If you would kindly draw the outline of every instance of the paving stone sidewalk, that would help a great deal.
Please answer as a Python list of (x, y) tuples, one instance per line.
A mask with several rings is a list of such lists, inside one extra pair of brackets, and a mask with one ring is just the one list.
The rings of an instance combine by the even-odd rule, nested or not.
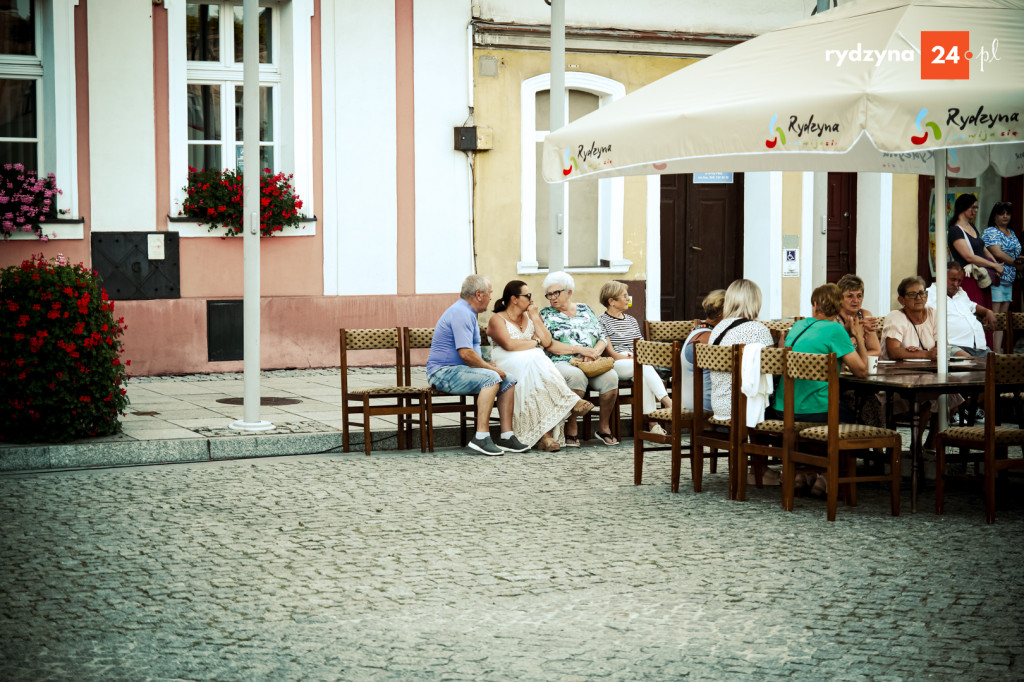
[(1024, 576), (1024, 481), (1013, 477), (994, 526), (985, 525), (978, 491), (953, 489), (945, 516), (934, 516), (930, 488), (922, 496), (920, 513), (910, 514), (906, 492), (902, 517), (891, 517), (881, 488), (862, 485), (858, 508), (840, 507), (837, 523), (826, 523), (823, 501), (799, 498), (793, 514), (780, 510), (778, 489), (752, 490), (747, 503), (726, 500), (726, 474), (705, 474), (706, 492), (668, 492), (668, 463), (658, 455), (649, 456), (644, 486), (633, 487), (631, 446), (482, 458), (455, 451), (327, 455), (0, 476), (0, 560), (0, 680), (129, 680), (156, 679), (283, 680), (516, 680), (669, 679), (1011, 680), (1024, 678)]

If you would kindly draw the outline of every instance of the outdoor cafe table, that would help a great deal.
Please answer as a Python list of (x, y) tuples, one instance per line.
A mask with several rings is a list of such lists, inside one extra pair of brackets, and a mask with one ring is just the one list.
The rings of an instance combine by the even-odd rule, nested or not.
[[(949, 373), (938, 373), (936, 360), (881, 362), (877, 365), (877, 373), (861, 378), (848, 374), (840, 374), (840, 386), (844, 389), (852, 389), (859, 395), (881, 392), (886, 393), (886, 427), (894, 428), (893, 410), (893, 394), (900, 394), (912, 406), (917, 404), (919, 394), (976, 394), (983, 391), (985, 378), (984, 359), (972, 359), (962, 361), (950, 361)], [(919, 464), (921, 460), (921, 453), (912, 431), (910, 452), (911, 456), (911, 511), (916, 512)], [(925, 428), (919, 424), (918, 428)]]

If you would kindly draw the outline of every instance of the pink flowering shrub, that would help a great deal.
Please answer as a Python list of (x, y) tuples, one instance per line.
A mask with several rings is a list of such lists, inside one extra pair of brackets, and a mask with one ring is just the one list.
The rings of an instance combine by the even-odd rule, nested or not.
[(26, 171), (21, 163), (5, 163), (0, 169), (0, 233), (5, 240), (17, 232), (33, 232), (38, 235), (41, 241), (48, 242), (48, 236), (43, 232), (42, 225), (45, 221), (57, 219), (56, 195), (63, 193), (56, 186), (54, 173), (50, 173), (44, 178), (38, 177), (36, 171)]
[(44, 441), (66, 442), (80, 437), (113, 434), (120, 430), (119, 416), (128, 405), (126, 386), (129, 361), (121, 362), (124, 318), (114, 318), (114, 304), (100, 284), (99, 275), (80, 264), (71, 266), (61, 254), (51, 262), (38, 254), (18, 265), (0, 270), (0, 440), (19, 443)]
[[(243, 228), (243, 176), (239, 171), (208, 169), (202, 170), (190, 167), (186, 187), (187, 197), (179, 214), (207, 225), (209, 230), (223, 229), (226, 236), (241, 235)], [(290, 181), (293, 176), (282, 173), (275, 174), (267, 167), (262, 173), (260, 180), (260, 208), (261, 236), (268, 237), (273, 236), (285, 227), (300, 225), (303, 202), (293, 191)]]

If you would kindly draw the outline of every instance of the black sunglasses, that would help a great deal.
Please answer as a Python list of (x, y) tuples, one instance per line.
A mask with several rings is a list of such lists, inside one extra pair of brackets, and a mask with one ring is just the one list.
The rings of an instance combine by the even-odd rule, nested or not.
[(517, 295), (518, 297), (522, 297), (527, 298), (527, 299), (532, 301), (532, 293), (526, 293)]

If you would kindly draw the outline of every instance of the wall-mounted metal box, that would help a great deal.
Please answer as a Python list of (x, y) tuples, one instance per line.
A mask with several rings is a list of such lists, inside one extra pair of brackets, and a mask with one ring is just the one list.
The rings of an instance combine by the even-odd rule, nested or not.
[(221, 361), (244, 360), (244, 327), (243, 300), (207, 300), (207, 335), (208, 361), (212, 362)]
[(493, 145), (492, 139), (493, 137), (491, 129), (486, 127), (468, 126), (470, 127), (455, 127), (455, 150), (462, 151), (482, 151), (491, 149)]
[(98, 271), (103, 281), (103, 285), (112, 300), (142, 300), (180, 298), (180, 277), (179, 240), (177, 232), (99, 232), (93, 231), (91, 237), (93, 268)]

